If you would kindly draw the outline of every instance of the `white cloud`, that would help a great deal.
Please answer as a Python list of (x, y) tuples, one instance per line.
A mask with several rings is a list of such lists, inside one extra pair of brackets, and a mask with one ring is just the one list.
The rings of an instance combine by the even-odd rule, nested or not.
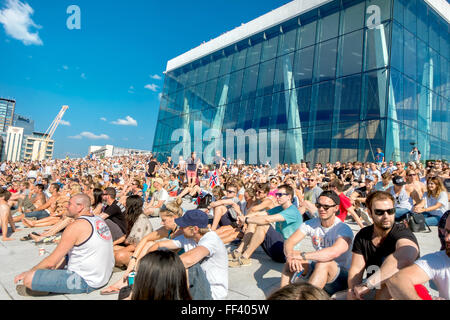
[(133, 94), (135, 93), (135, 89), (134, 86), (130, 86), (128, 90), (128, 93)]
[(107, 120), (105, 117), (101, 117), (100, 120), (104, 121), (108, 121)]
[(160, 76), (157, 74), (153, 75), (150, 75), (150, 78), (157, 80), (161, 80), (161, 76)]
[(117, 125), (132, 126), (136, 126), (138, 125), (136, 120), (129, 116), (126, 116), (126, 119), (119, 119), (110, 123)]
[(71, 126), (70, 122), (69, 121), (61, 120), (60, 123), (60, 125), (67, 126)]
[(39, 36), (39, 32), (33, 33), (28, 29), (31, 27), (37, 28), (41, 28), (41, 26), (36, 25), (31, 18), (34, 12), (33, 8), (27, 3), (23, 3), (19, 0), (6, 0), (6, 7), (0, 11), (0, 22), (4, 27), (7, 34), (13, 38), (22, 41), (26, 45), (43, 45), (43, 43)]
[(107, 140), (111, 138), (108, 135), (104, 134), (96, 135), (90, 132), (83, 132), (78, 135), (74, 136), (69, 136), (70, 139), (80, 139), (85, 138), (93, 140), (100, 140), (102, 139)]
[(81, 76), (82, 79), (87, 79), (86, 75), (84, 74), (86, 73), (82, 73)]
[(148, 84), (143, 87), (147, 89), (148, 89), (154, 92), (155, 92), (158, 90), (156, 89), (160, 87), (154, 84)]
[(66, 65), (64, 65), (61, 67), (65, 70), (68, 70), (70, 68)]

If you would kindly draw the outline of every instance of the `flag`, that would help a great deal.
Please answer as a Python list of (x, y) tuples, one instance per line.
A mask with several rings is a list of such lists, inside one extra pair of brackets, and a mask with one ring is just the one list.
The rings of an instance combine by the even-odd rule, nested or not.
[(211, 189), (215, 187), (215, 186), (219, 184), (218, 179), (217, 171), (215, 170), (211, 176), (209, 180), (209, 185)]

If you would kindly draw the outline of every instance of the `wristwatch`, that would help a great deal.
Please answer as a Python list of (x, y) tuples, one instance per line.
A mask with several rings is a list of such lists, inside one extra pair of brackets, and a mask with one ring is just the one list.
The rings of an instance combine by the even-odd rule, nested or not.
[(303, 260), (307, 260), (305, 254), (307, 253), (303, 252), (302, 251), (301, 256)]

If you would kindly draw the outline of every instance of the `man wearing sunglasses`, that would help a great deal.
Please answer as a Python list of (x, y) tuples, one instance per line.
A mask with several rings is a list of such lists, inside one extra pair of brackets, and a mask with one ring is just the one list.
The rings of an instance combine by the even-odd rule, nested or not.
[[(338, 195), (333, 191), (324, 191), (320, 196), (316, 205), (319, 217), (307, 221), (285, 242), (284, 250), (287, 260), (283, 270), (281, 280), (281, 287), (287, 286), (294, 272), (304, 271), (300, 278), (315, 286), (323, 289), (330, 295), (347, 288), (347, 271), (350, 266), (351, 256), (351, 246), (353, 238), (353, 233), (349, 226), (336, 217), (339, 209), (340, 199)], [(311, 238), (315, 252), (299, 252), (296, 247), (307, 235)]]
[[(364, 299), (364, 296), (372, 298), (385, 300), (390, 298), (389, 292), (385, 284), (387, 280), (400, 270), (412, 264), (419, 256), (419, 249), (417, 239), (411, 231), (402, 224), (395, 224), (395, 199), (389, 192), (377, 191), (370, 194), (366, 201), (369, 214), (373, 221), (373, 225), (366, 227), (359, 231), (355, 238), (352, 251), (353, 255), (348, 277), (348, 288), (347, 299)], [(364, 271), (367, 271), (368, 277), (364, 282), (363, 277)]]
[[(229, 267), (238, 267), (251, 265), (251, 256), (256, 249), (261, 245), (267, 255), (277, 262), (285, 263), (285, 255), (283, 251), (284, 242), (299, 228), (303, 221), (302, 217), (298, 210), (292, 202), (294, 194), (293, 189), (287, 185), (281, 185), (275, 195), (277, 199), (278, 206), (266, 211), (256, 213), (251, 216), (238, 216), (238, 220), (241, 224), (245, 224), (249, 225), (243, 239), (243, 248), (245, 248), (242, 254), (236, 252), (233, 260), (229, 262)], [(253, 233), (248, 232), (252, 224), (257, 225)], [(271, 226), (271, 223), (276, 223), (276, 229)]]
[(306, 179), (307, 186), (304, 190), (304, 200), (300, 204), (299, 209), (305, 221), (306, 221), (316, 216), (317, 208), (316, 210), (315, 205), (319, 196), (323, 191), (318, 185), (318, 178), (313, 175), (308, 175)]

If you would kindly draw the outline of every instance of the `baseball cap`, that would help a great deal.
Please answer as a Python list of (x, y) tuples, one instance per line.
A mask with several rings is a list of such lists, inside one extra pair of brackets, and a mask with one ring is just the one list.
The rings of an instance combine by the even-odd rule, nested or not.
[(327, 197), (331, 199), (332, 199), (335, 204), (338, 205), (340, 204), (340, 198), (334, 191), (326, 190), (328, 191), (324, 191), (318, 196), (320, 197), (325, 196), (323, 197)]
[(174, 220), (177, 225), (181, 227), (196, 226), (200, 228), (206, 228), (208, 225), (208, 217), (206, 213), (200, 210), (196, 209), (194, 210), (190, 210), (186, 212), (183, 216)]
[(402, 186), (406, 184), (406, 183), (403, 178), (403, 177), (397, 175), (393, 177), (393, 184), (394, 184), (398, 186)]

